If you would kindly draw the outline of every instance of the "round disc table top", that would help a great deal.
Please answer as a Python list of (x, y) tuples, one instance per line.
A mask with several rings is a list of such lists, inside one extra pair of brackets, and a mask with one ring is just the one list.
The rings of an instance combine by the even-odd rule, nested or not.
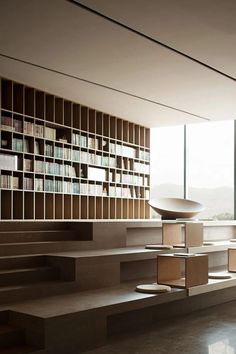
[(195, 201), (187, 199), (179, 198), (160, 198), (158, 199), (153, 199), (148, 202), (151, 207), (165, 219), (188, 218), (186, 219), (191, 218), (195, 216), (199, 213), (204, 210), (204, 206), (201, 204)]

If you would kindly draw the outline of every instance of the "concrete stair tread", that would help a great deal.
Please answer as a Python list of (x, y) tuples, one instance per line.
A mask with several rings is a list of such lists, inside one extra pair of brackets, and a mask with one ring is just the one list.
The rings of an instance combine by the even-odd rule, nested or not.
[(2, 349), (0, 351), (1, 354), (23, 354), (32, 353), (37, 351), (37, 349), (31, 346), (25, 345), (19, 345), (8, 348)]
[(39, 233), (39, 232), (42, 233), (72, 233), (75, 231), (71, 230), (12, 230), (10, 231), (0, 231), (0, 237), (2, 233), (3, 234), (7, 234), (5, 233), (10, 234), (18, 234), (25, 233), (23, 234)]
[(146, 279), (144, 280), (139, 280), (123, 283), (117, 286), (113, 287), (87, 291), (76, 291), (67, 294), (52, 296), (45, 298), (36, 299), (2, 306), (1, 310), (5, 310), (7, 308), (16, 311), (22, 312), (26, 314), (43, 318), (47, 318), (67, 315), (67, 314), (91, 311), (105, 310), (110, 314), (119, 312), (127, 308), (132, 309), (136, 309), (155, 305), (161, 303), (167, 302), (186, 297), (186, 291), (182, 289), (173, 289), (170, 293), (155, 295), (135, 292), (135, 286), (141, 283), (153, 282), (155, 279)]
[(54, 267), (46, 266), (42, 266), (38, 267), (24, 268), (9, 269), (5, 270), (0, 270), (0, 275), (5, 274), (20, 273), (24, 273), (37, 271), (46, 270), (50, 270)]
[(26, 289), (31, 288), (29, 289), (36, 288), (49, 286), (62, 285), (67, 285), (72, 282), (68, 282), (57, 280), (56, 280), (40, 281), (40, 280), (35, 283), (32, 283), (16, 285), (0, 286), (0, 294), (5, 291), (10, 291), (15, 290)]
[(41, 241), (25, 242), (13, 242), (9, 243), (5, 242), (6, 243), (0, 243), (0, 247), (3, 246), (8, 245), (6, 246), (10, 246), (27, 245), (44, 244), (54, 244), (59, 243), (76, 242), (81, 242), (83, 241), (69, 240), (54, 240), (56, 241), (51, 240), (49, 241)]
[[(165, 253), (172, 253), (174, 250), (153, 250), (147, 249), (142, 246), (138, 246), (134, 247), (126, 247), (122, 248), (104, 249), (96, 250), (74, 251), (69, 251), (49, 253), (46, 255), (60, 257), (65, 257), (70, 258), (75, 260), (78, 259), (91, 261), (93, 259), (103, 258), (123, 261), (124, 262), (128, 261), (137, 260), (154, 259), (158, 254)], [(178, 252), (183, 252), (183, 248), (175, 251)]]
[(28, 254), (12, 255), (4, 256), (0, 256), (0, 261), (6, 259), (4, 260), (11, 259), (16, 259), (29, 258), (34, 259), (36, 257), (45, 257), (45, 254), (40, 254), (41, 253), (37, 254)]

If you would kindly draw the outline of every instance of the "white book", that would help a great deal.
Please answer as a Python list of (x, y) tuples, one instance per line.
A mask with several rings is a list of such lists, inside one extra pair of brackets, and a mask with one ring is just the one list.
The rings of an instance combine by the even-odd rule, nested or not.
[(14, 155), (0, 154), (0, 170), (10, 170), (15, 171), (17, 170), (18, 162), (18, 156)]

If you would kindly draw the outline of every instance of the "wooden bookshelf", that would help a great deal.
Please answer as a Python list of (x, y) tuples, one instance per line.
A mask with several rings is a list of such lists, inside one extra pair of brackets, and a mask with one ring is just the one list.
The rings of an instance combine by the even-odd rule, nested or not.
[[(150, 130), (136, 124), (95, 110), (80, 104), (72, 102), (45, 92), (2, 78), (1, 83), (0, 172), (0, 197), (1, 211), (0, 220), (61, 220), (94, 219), (146, 219), (150, 217), (150, 213), (148, 204), (150, 189)], [(8, 159), (8, 165), (17, 161), (16, 166), (10, 169), (3, 160)]]

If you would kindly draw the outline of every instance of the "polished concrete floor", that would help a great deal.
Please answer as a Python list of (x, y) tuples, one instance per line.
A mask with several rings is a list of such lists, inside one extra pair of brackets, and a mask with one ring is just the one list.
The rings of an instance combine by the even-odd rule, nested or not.
[(183, 317), (166, 321), (162, 325), (156, 324), (149, 327), (138, 331), (120, 335), (110, 339), (106, 346), (87, 352), (87, 354), (159, 354), (230, 354), (236, 354), (236, 301), (213, 307), (206, 310), (199, 311)]

